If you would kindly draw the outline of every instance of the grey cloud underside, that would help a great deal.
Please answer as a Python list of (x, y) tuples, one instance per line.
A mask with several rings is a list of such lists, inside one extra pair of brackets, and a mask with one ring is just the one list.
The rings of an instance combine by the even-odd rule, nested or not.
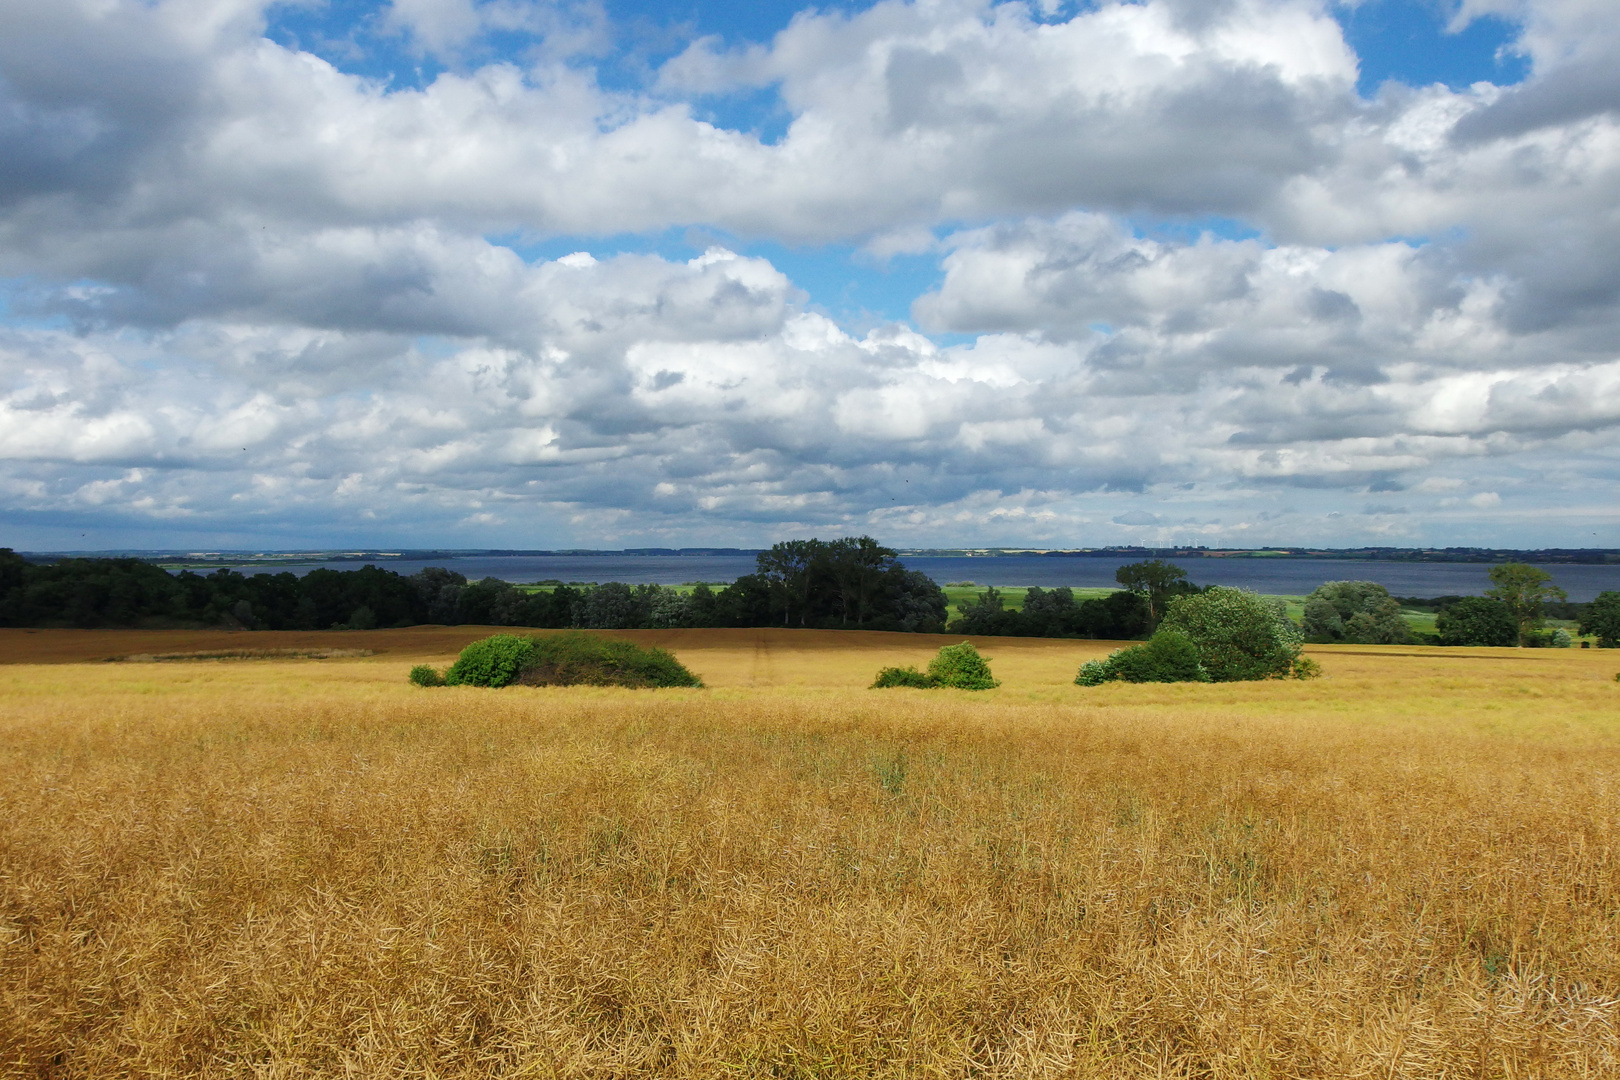
[[(728, 53), (702, 41), (667, 66), (651, 94), (605, 93), (578, 64), (465, 68), (421, 90), (385, 91), (260, 38), (255, 4), (7, 5), (0, 10), (0, 255), (17, 324), (0, 336), (0, 503), (17, 515), (103, 515), (203, 529), (329, 518), (401, 529), (551, 530), (551, 535), (761, 536), (798, 525), (876, 529), (897, 540), (1068, 538), (1093, 525), (1106, 535), (1240, 538), (1267, 513), (1306, 532), (1349, 493), (1430, 487), (1411, 513), (1469, 528), (1506, 506), (1613, 505), (1620, 419), (1620, 138), (1611, 73), (1584, 59), (1508, 90), (1387, 87), (1375, 102), (1356, 98), (1354, 57), (1318, 8), (1254, 3), (1103, 6), (1048, 26), (1009, 6), (884, 4), (857, 16), (803, 15), (770, 45)], [(942, 232), (943, 283), (914, 304), (919, 327), (972, 337), (946, 348), (902, 325), (849, 334), (770, 263), (717, 250), (687, 262), (635, 255), (528, 262), (486, 235), (611, 234), (692, 224), (793, 242), (839, 240), (903, 249), (918, 228)], [(775, 145), (695, 121), (683, 95), (775, 86), (794, 120)], [(1237, 217), (1262, 231), (1259, 239), (1147, 240), (1124, 224), (1124, 213)], [(463, 46), (474, 29), (421, 24), (422, 37)], [(1139, 497), (1185, 504), (1186, 513), (1134, 509)]]

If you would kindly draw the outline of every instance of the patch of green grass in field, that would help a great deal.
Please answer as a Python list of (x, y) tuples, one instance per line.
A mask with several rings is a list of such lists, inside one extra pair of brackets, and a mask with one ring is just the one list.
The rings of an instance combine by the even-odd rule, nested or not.
[[(954, 616), (958, 604), (969, 601), (975, 601), (989, 586), (954, 583), (942, 585), (950, 610)], [(1021, 610), (1030, 586), (996, 586), (1001, 595), (1004, 609)], [(1071, 587), (1076, 602), (1102, 598), (1118, 590), (1104, 587)], [(1042, 586), (1047, 589), (1058, 588), (1062, 586)]]
[(1410, 629), (1416, 634), (1434, 634), (1438, 632), (1436, 624), (1437, 612), (1408, 608), (1403, 608), (1401, 612), (1402, 618), (1407, 622)]

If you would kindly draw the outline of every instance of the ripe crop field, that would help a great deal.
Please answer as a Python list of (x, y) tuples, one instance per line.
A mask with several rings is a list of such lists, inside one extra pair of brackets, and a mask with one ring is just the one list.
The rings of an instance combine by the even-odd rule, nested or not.
[[(699, 690), (414, 688), (404, 678), (412, 663), (445, 664), (484, 628), (327, 633), (0, 631), (0, 920), (0, 1075), (787, 1077), (1594, 1077), (1620, 1074), (1620, 654), (1590, 650), (1312, 648), (1327, 677), (1313, 682), (1073, 687), (1074, 670), (1106, 643), (982, 639), (1002, 687), (986, 693), (863, 689), (881, 665), (923, 663), (948, 637), (777, 631), (632, 632), (624, 636), (669, 647), (708, 684)], [(236, 658), (103, 662), (187, 654)]]

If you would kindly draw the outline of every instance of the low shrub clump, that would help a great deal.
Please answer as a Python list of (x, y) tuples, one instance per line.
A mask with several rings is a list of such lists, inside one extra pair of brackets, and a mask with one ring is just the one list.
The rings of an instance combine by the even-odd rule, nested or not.
[(641, 647), (629, 641), (578, 633), (570, 633), (533, 639), (535, 651), (516, 681), (523, 685), (589, 685), (643, 688), (666, 687), (702, 687), (702, 681), (665, 649)]
[(926, 673), (919, 671), (914, 667), (886, 667), (880, 670), (870, 688), (882, 688), (905, 687), (927, 689), (936, 685)]
[(1311, 678), (1321, 674), (1318, 665), (1301, 657), (1301, 631), (1287, 618), (1283, 604), (1242, 589), (1213, 586), (1201, 594), (1172, 597), (1159, 631), (1145, 644), (1117, 651), (1104, 659), (1083, 665), (1075, 681), (1080, 685), (1093, 686), (1110, 681), (1153, 682), (1202, 681), (1219, 682), (1290, 678)]
[(436, 669), (429, 665), (414, 665), (409, 674), (409, 681), (418, 686), (427, 687), (443, 686), (445, 682), (444, 676)]
[(451, 686), (464, 685), (497, 688), (513, 683), (535, 655), (535, 639), (509, 634), (498, 634), (467, 644), (445, 675), (444, 683)]
[(993, 678), (987, 660), (981, 656), (971, 642), (964, 641), (958, 645), (942, 647), (929, 664), (926, 673), (917, 671), (914, 667), (889, 667), (881, 669), (871, 688), (909, 687), (926, 689), (940, 687), (971, 690), (993, 689), (1001, 684)]
[(1122, 681), (1134, 683), (1159, 682), (1207, 682), (1211, 680), (1200, 662), (1197, 647), (1185, 633), (1173, 629), (1159, 630), (1148, 642), (1114, 652), (1104, 659), (1090, 661), (1082, 666), (1075, 681), (1080, 686), (1094, 686), (1111, 681)]
[(589, 685), (640, 688), (702, 686), (702, 681), (665, 649), (640, 647), (633, 642), (578, 633), (534, 637), (498, 634), (467, 645), (456, 661), (443, 675), (423, 664), (412, 669), (409, 680), (419, 686), (462, 685), (496, 688), (512, 685), (543, 686)]

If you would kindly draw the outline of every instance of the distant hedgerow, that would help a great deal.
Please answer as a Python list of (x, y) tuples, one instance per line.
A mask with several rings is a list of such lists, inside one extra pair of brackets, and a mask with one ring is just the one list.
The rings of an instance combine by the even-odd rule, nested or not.
[(588, 685), (636, 687), (701, 687), (703, 682), (666, 650), (640, 647), (632, 642), (581, 633), (569, 633), (539, 637), (499, 634), (470, 643), (443, 676), (427, 665), (419, 665), (410, 672), (410, 680), (419, 686), (462, 685), (496, 688), (512, 685)]

